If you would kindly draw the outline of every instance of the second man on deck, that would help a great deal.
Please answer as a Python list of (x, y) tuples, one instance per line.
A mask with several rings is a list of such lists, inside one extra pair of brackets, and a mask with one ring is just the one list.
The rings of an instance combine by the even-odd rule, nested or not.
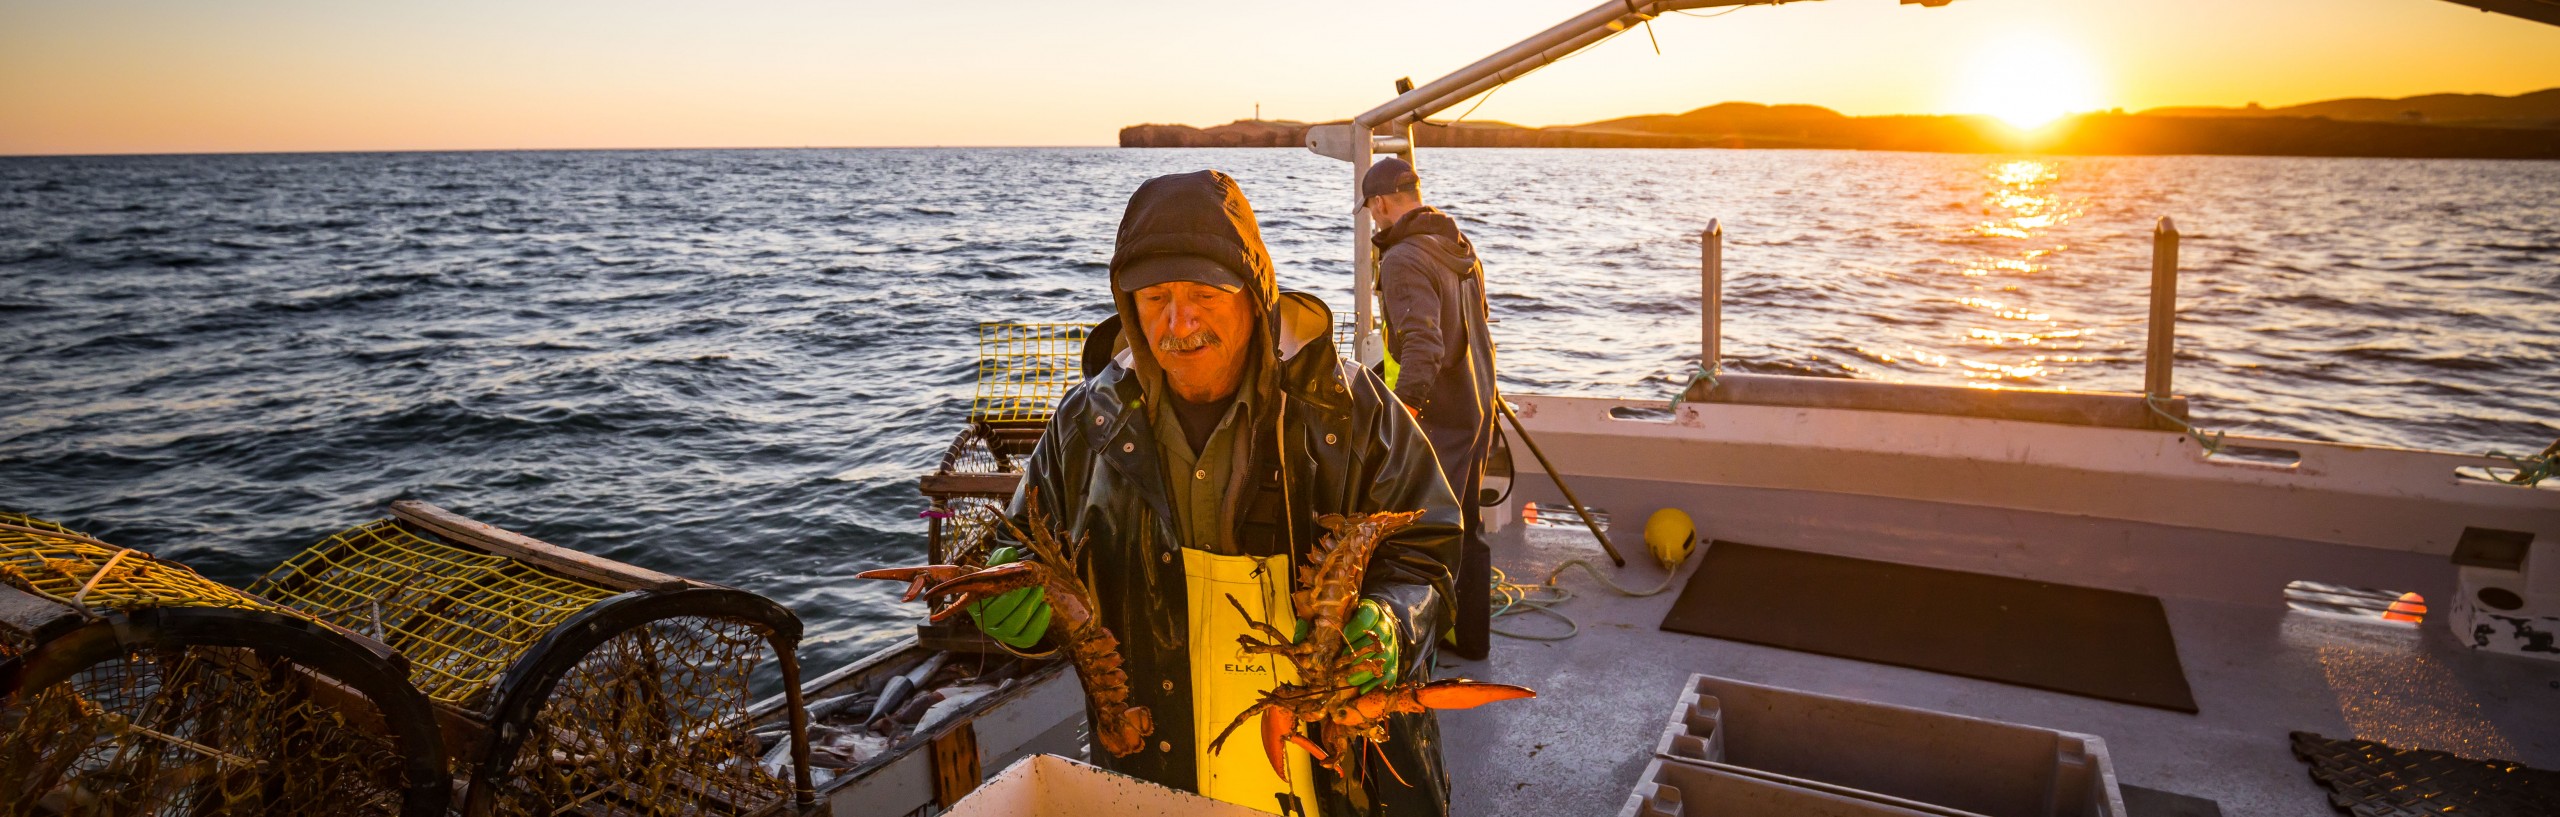
[(1385, 375), (1392, 392), (1414, 413), (1461, 508), (1465, 531), (1454, 592), (1455, 639), (1450, 652), (1464, 658), (1483, 659), (1489, 651), (1490, 553), (1477, 508), (1485, 461), (1494, 440), (1496, 385), (1482, 266), (1473, 246), (1447, 214), (1422, 202), (1416, 170), (1402, 159), (1388, 158), (1371, 167), (1361, 182), (1362, 201), (1379, 230), (1371, 239), (1380, 252), (1378, 282), (1384, 303), (1388, 357)]

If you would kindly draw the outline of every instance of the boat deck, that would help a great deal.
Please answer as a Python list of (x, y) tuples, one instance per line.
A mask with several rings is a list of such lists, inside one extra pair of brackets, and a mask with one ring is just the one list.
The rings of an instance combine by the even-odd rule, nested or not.
[[(1560, 608), (1580, 623), (1580, 635), (1556, 642), (1497, 637), (1487, 662), (1442, 660), (1442, 674), (1532, 686), (1539, 699), (1439, 714), (1457, 814), (1611, 815), (1621, 810), (1647, 762), (1688, 675), (1696, 673), (2096, 735), (2106, 740), (2120, 784), (2215, 800), (2223, 814), (2317, 817), (2336, 813), (2289, 749), (2288, 733), (2299, 730), (2560, 768), (2560, 663), (2474, 652), (2459, 645), (2440, 622), (2399, 626), (2288, 612), (2276, 586), (2249, 602), (2222, 592), (2228, 566), (2211, 560), (2142, 558), (2166, 541), (2298, 555), (2346, 573), (2367, 575), (2411, 568), (2404, 556), (2282, 540), (2226, 544), (2234, 535), (2077, 518), (1898, 503), (1865, 507), (1866, 517), (1909, 532), (1892, 517), (1998, 514), (1972, 523), (1996, 525), (2006, 538), (2069, 549), (2104, 542), (2133, 558), (2105, 560), (2107, 578), (2038, 575), (2017, 565), (2091, 563), (2067, 558), (2039, 559), (2036, 547), (2005, 547), (2004, 573), (2072, 583), (2145, 587), (2161, 598), (2200, 712), (2192, 715), (1927, 672), (1659, 630), (1680, 589), (1636, 599), (1612, 592), (1576, 570), (1560, 580), (1577, 595)], [(1495, 538), (1496, 562), (1514, 581), (1535, 582), (1570, 558), (1609, 564), (1582, 528), (1515, 528)], [(1945, 542), (1893, 542), (1862, 553), (1851, 537), (1814, 536), (1792, 543), (1764, 529), (1751, 542), (1916, 563), (1952, 561), (1910, 555), (1944, 551)], [(1623, 586), (1650, 589), (1663, 572), (1638, 551), (1616, 574)], [(1497, 628), (1552, 634), (1563, 625), (1533, 616), (1497, 621)], [(1718, 502), (1695, 507), (1750, 507), (1761, 524), (1807, 509)], [(1763, 526), (1742, 518), (1724, 526), (1743, 530)], [(1700, 564), (1695, 557), (1682, 567), (1681, 581)], [(2183, 577), (2198, 593), (2176, 593)]]

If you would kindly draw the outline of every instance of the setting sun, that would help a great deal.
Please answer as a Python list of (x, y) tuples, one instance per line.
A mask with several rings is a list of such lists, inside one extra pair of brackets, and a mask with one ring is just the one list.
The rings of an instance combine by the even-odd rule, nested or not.
[(2040, 128), (2065, 114), (2105, 107), (2095, 71), (2086, 54), (2073, 45), (2049, 36), (2018, 35), (1985, 46), (1972, 57), (1954, 106), (1957, 111), (1990, 115), (2021, 129)]

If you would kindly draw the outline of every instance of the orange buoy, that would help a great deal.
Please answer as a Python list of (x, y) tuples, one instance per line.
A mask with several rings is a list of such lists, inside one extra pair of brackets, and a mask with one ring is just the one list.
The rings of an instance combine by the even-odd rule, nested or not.
[(1533, 501), (1524, 503), (1522, 509), (1522, 516), (1524, 524), (1533, 526), (1538, 524), (1539, 512), (1537, 505)]
[(2427, 610), (2423, 597), (2417, 592), (2405, 592), (2389, 605), (2382, 618), (2389, 621), (2416, 623), (2421, 621)]

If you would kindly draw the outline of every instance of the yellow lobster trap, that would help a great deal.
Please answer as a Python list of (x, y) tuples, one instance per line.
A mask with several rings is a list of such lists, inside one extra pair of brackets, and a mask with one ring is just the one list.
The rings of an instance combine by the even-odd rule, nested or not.
[[(928, 559), (935, 563), (950, 563), (981, 547), (993, 532), (1060, 397), (1106, 364), (1117, 326), (1116, 317), (1101, 324), (985, 322), (979, 324), (977, 380), (967, 424), (941, 456), (934, 471), (920, 479), (920, 490), (928, 499)], [(918, 626), (919, 640), (929, 648), (991, 653), (996, 647), (965, 622), (924, 623)]]
[(388, 646), (205, 579), (184, 566), (107, 543), (49, 521), (0, 512), (0, 739), (0, 815), (440, 815), (447, 811), (450, 789), (439, 730), (426, 698), (405, 683), (406, 665)]
[[(389, 517), (343, 531), (284, 561), (251, 586), (251, 592), (314, 618), (379, 639), (408, 658), (409, 678), (432, 702), (454, 756), (464, 815), (767, 814), (813, 802), (797, 649), (802, 623), (787, 609), (753, 593), (672, 576), (541, 542), (419, 501), (393, 502)], [(750, 685), (766, 669), (778, 674), (791, 722), (785, 731), (756, 731), (750, 719)]]

